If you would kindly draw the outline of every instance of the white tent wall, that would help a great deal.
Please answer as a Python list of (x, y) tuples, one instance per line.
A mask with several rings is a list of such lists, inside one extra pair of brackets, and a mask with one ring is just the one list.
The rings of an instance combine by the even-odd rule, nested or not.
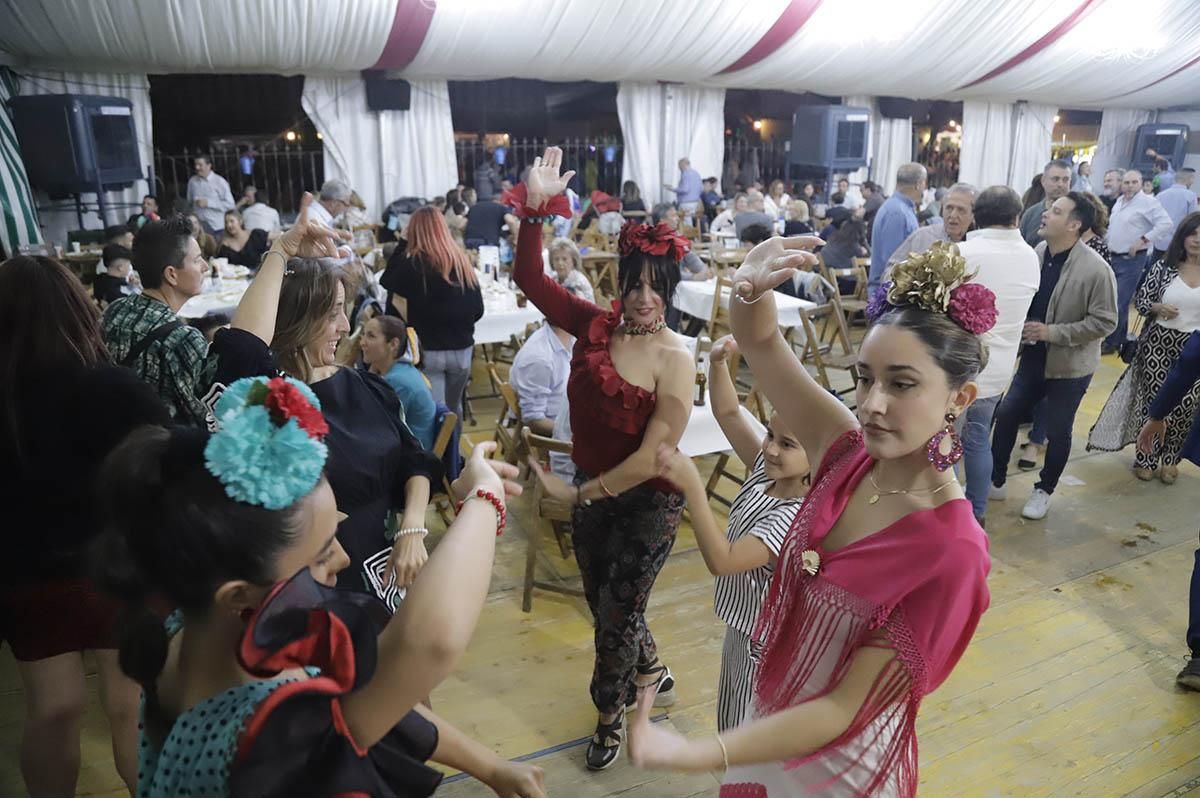
[(898, 167), (913, 160), (913, 135), (911, 118), (888, 118), (876, 113), (878, 119), (877, 134), (874, 138), (876, 143), (873, 157), (872, 172), (875, 176), (875, 181), (881, 185), (885, 194), (891, 194), (896, 188), (896, 174)]
[(1099, 189), (1102, 184), (1103, 174), (1109, 169), (1125, 169), (1130, 165), (1137, 127), (1153, 120), (1155, 115), (1154, 111), (1137, 109), (1110, 109), (1103, 110), (1095, 155), (1092, 164), (1092, 186)]
[(979, 188), (1008, 183), (1008, 173), (1013, 141), (1013, 105), (1006, 103), (966, 100), (963, 105), (962, 132), (960, 154), (959, 181), (973, 184)]
[(677, 160), (687, 155), (693, 167), (705, 177), (721, 175), (724, 152), (724, 89), (713, 89), (677, 84), (655, 84), (623, 82), (618, 86), (617, 105), (624, 142), (622, 179), (636, 181), (644, 198), (654, 203), (674, 200), (674, 195), (664, 189), (663, 184), (675, 185), (678, 180)]
[[(82, 94), (118, 97), (131, 101), (141, 166), (144, 174), (148, 174), (153, 165), (153, 137), (149, 82), (146, 74), (117, 74), (24, 70), (19, 77), (19, 93), (23, 95)], [(78, 221), (72, 200), (53, 201), (43, 192), (39, 191), (34, 194), (39, 206), (39, 218), (45, 240), (65, 244), (68, 231), (79, 229)], [(145, 193), (157, 193), (147, 181), (140, 181), (124, 191), (107, 192), (108, 217), (102, 221), (96, 211), (84, 213), (83, 229), (91, 229), (125, 222), (135, 211)], [(83, 203), (96, 207), (95, 193), (82, 195)]]
[(1028, 187), (1033, 175), (1041, 173), (1050, 156), (1053, 134), (1054, 118), (1058, 110), (1055, 106), (1026, 103), (1017, 103), (1015, 110), (1016, 115), (1007, 184), (1022, 193)]
[(323, 137), (325, 179), (341, 179), (350, 185), (364, 201), (370, 218), (378, 218), (389, 201), (404, 196), (430, 197), (443, 194), (458, 182), (447, 82), (431, 80), (412, 81), (412, 102), (409, 111), (373, 111), (367, 108), (364, 81), (360, 76), (347, 77), (306, 77), (302, 97), (302, 107)]

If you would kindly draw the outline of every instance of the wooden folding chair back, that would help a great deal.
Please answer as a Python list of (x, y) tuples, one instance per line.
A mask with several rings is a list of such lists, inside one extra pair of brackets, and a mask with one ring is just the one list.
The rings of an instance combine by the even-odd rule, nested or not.
[[(812, 365), (817, 380), (824, 387), (841, 395), (852, 392), (857, 376), (857, 353), (850, 342), (844, 315), (841, 310), (840, 298), (835, 293), (830, 302), (813, 309), (799, 309), (805, 338), (802, 350), (802, 362)], [(834, 352), (833, 344), (826, 344), (818, 334), (814, 320), (823, 318), (832, 328), (834, 337), (840, 341), (843, 350), (841, 354)], [(844, 370), (853, 378), (851, 387), (836, 391), (828, 375), (831, 370)]]
[(502, 401), (501, 409), (497, 419), (494, 436), (494, 440), (498, 444), (499, 454), (508, 463), (517, 464), (520, 460), (523, 449), (519, 435), (522, 423), (519, 404), (516, 394), (510, 383), (500, 378), (494, 363), (488, 363), (489, 376)]
[(574, 509), (573, 505), (555, 500), (548, 495), (546, 484), (549, 476), (544, 468), (548, 465), (550, 452), (570, 455), (573, 449), (572, 443), (534, 434), (526, 427), (522, 427), (520, 435), (523, 448), (542, 466), (531, 470), (534, 483), (533, 504), (538, 521), (530, 525), (527, 535), (526, 565), (522, 606), (523, 611), (530, 612), (532, 607), (532, 593), (535, 588), (572, 596), (583, 596), (582, 590), (559, 583), (538, 580), (535, 573), (542, 532), (542, 521), (549, 524), (555, 536), (561, 556), (565, 559), (571, 554), (569, 529)]
[[(447, 412), (444, 417), (433, 442), (431, 452), (436, 456), (438, 460), (444, 462), (447, 449), (459, 419), (454, 412)], [(443, 482), (444, 495), (440, 495), (436, 498), (435, 507), (443, 522), (448, 526), (454, 514), (452, 499), (453, 494), (449, 477), (444, 475)]]
[(725, 290), (730, 290), (730, 299), (732, 299), (732, 280), (730, 275), (718, 272), (716, 276), (716, 283), (710, 316), (708, 333), (711, 340), (715, 341), (720, 336), (731, 330), (729, 310), (722, 302)]

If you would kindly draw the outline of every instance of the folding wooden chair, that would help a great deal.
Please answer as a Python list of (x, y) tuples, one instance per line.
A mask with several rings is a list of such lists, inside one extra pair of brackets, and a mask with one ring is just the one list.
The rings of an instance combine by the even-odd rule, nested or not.
[[(812, 366), (821, 385), (840, 396), (854, 391), (853, 384), (857, 379), (857, 369), (858, 355), (850, 341), (845, 317), (842, 312), (840, 298), (835, 292), (829, 302), (811, 310), (799, 309), (805, 340), (802, 347), (802, 361)], [(842, 351), (839, 355), (834, 350), (834, 343), (825, 343), (818, 335), (813, 319), (825, 319), (832, 327), (834, 340), (841, 345)], [(838, 391), (834, 388), (829, 378), (829, 370), (840, 370), (848, 372), (852, 379), (852, 387)]]
[[(530, 612), (532, 607), (532, 593), (534, 588), (567, 595), (580, 597), (584, 595), (582, 589), (536, 579), (535, 570), (542, 532), (542, 521), (548, 522), (555, 536), (561, 554), (564, 559), (570, 555), (571, 549), (569, 530), (574, 508), (569, 504), (550, 498), (547, 494), (546, 486), (547, 474), (543, 468), (533, 469), (534, 486), (533, 505), (539, 521), (529, 525), (528, 534), (522, 608), (524, 612)], [(573, 448), (572, 443), (533, 434), (527, 427), (522, 427), (520, 433), (522, 444), (525, 450), (533, 454), (538, 463), (547, 464), (550, 452), (570, 454)]]
[[(431, 451), (439, 461), (444, 462), (447, 449), (458, 421), (457, 415), (452, 412), (446, 412), (438, 429)], [(435, 500), (435, 509), (445, 525), (449, 526), (454, 516), (453, 493), (448, 475), (443, 474), (443, 485), (444, 495), (437, 496)]]
[[(731, 509), (732, 502), (716, 491), (721, 479), (726, 479), (736, 484), (739, 489), (745, 480), (745, 475), (730, 471), (728, 467), (733, 455), (728, 452), (723, 452), (718, 455), (718, 459), (706, 485), (706, 493), (710, 501), (715, 501)], [(749, 392), (743, 400), (742, 405), (752, 412), (765, 426), (769, 420), (765, 399), (755, 386)]]
[(711, 340), (715, 341), (721, 335), (731, 330), (729, 311), (722, 303), (724, 292), (728, 289), (732, 300), (732, 278), (718, 271), (716, 278), (716, 283), (710, 316), (708, 333)]
[[(853, 266), (849, 268), (834, 269), (826, 264), (821, 260), (821, 272), (827, 281), (837, 289), (843, 312), (848, 319), (861, 314), (865, 315), (865, 310), (868, 304), (866, 296), (867, 284), (867, 268), (858, 262), (865, 261), (869, 267), (869, 259), (856, 259)], [(839, 279), (852, 279), (856, 282), (854, 289), (849, 293), (842, 293), (840, 288)]]
[(522, 426), (519, 403), (515, 391), (509, 382), (501, 379), (494, 364), (488, 364), (488, 374), (502, 401), (501, 409), (495, 426), (494, 441), (498, 444), (499, 454), (507, 462), (514, 465), (519, 464), (522, 456), (523, 446), (520, 436)]

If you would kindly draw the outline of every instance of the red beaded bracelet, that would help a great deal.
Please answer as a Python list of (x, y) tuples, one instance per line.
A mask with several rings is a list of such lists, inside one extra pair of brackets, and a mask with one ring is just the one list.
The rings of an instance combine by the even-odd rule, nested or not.
[(457, 505), (457, 512), (461, 511), (466, 502), (474, 498), (484, 499), (490, 503), (497, 513), (498, 519), (496, 535), (500, 536), (505, 528), (507, 515), (504, 502), (493, 493), (484, 489), (480, 488)]

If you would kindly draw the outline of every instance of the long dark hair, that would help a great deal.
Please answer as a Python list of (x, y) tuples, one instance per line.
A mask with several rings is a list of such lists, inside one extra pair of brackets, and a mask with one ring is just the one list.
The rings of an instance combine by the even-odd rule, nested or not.
[(282, 371), (305, 382), (311, 382), (313, 375), (313, 365), (307, 356), (306, 347), (323, 329), (336, 303), (336, 288), (339, 281), (343, 286), (347, 308), (353, 301), (353, 287), (336, 260), (293, 258), (288, 261), (280, 295), (275, 327), (271, 345)]
[(93, 557), (97, 580), (106, 590), (133, 608), (123, 621), (119, 655), (122, 670), (141, 685), (145, 693), (147, 730), (160, 739), (169, 727), (158, 708), (156, 685), (166, 661), (169, 641), (161, 619), (147, 608), (151, 597), (163, 598), (186, 615), (200, 616), (211, 609), (216, 588), (229, 581), (240, 580), (264, 586), (274, 583), (276, 560), (300, 534), (302, 500), (278, 512), (231, 500), (218, 480), (206, 470), (203, 453), (209, 435), (201, 430), (149, 426), (135, 430), (108, 456), (100, 472), (99, 490), (105, 527)]
[(1186, 253), (1184, 245), (1185, 240), (1200, 228), (1200, 211), (1196, 211), (1185, 217), (1180, 223), (1169, 245), (1165, 259), (1167, 265), (1171, 267), (1177, 267), (1179, 263), (1186, 259)]
[(47, 257), (17, 256), (0, 264), (0, 396), (3, 400), (7, 437), (16, 444), (18, 457), (22, 456), (18, 394), (33, 372), (58, 372), (93, 367), (108, 362), (109, 357), (100, 332), (99, 312), (74, 274), (57, 261)]

